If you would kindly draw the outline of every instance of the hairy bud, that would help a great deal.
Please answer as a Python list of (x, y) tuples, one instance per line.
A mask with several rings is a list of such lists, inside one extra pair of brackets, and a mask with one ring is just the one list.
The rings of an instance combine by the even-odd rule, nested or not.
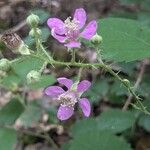
[(10, 69), (10, 65), (11, 63), (8, 59), (2, 58), (0, 61), (0, 70), (4, 71), (8, 71)]
[(27, 83), (29, 84), (34, 83), (39, 81), (41, 77), (41, 73), (35, 70), (31, 70), (27, 75), (26, 79), (27, 77)]
[(38, 16), (34, 14), (32, 14), (28, 16), (26, 20), (27, 24), (33, 28), (38, 26), (36, 25), (38, 25), (40, 20)]
[(123, 79), (124, 85), (125, 83), (128, 88), (130, 85), (130, 81), (126, 79)]
[(99, 35), (97, 34), (93, 36), (91, 40), (91, 43), (94, 45), (99, 45), (102, 41), (102, 37)]
[(43, 35), (42, 34), (41, 30), (38, 28), (36, 28), (36, 32), (34, 29), (31, 29), (31, 31), (29, 33), (30, 36), (34, 38), (36, 35), (39, 36)]

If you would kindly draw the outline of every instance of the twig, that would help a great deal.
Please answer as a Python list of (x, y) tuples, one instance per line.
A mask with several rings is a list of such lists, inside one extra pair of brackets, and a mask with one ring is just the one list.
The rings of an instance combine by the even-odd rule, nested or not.
[[(138, 87), (142, 80), (145, 70), (145, 62), (143, 62), (141, 68), (140, 72), (138, 76), (134, 86), (133, 88), (134, 92)], [(130, 96), (129, 94), (127, 101), (126, 99), (126, 102), (123, 107), (122, 109), (123, 111), (127, 110), (132, 100), (133, 96), (130, 92)]]

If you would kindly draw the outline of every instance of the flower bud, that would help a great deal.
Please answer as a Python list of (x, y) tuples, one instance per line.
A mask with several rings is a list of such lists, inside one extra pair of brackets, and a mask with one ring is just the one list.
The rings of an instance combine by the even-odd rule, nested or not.
[(41, 77), (41, 73), (35, 70), (31, 70), (27, 75), (26, 79), (27, 77), (27, 83), (29, 84), (34, 83), (39, 81)]
[[(37, 35), (39, 38), (42, 34), (41, 30), (39, 28), (36, 28), (36, 31), (34, 29), (31, 29), (31, 31), (29, 33), (30, 36), (34, 38)], [(36, 32), (36, 33), (35, 33)]]
[(128, 88), (130, 85), (130, 81), (126, 79), (123, 79), (124, 85), (125, 83)]
[(28, 16), (26, 20), (27, 24), (33, 28), (38, 26), (36, 25), (38, 25), (40, 20), (38, 16), (33, 14), (32, 14)]
[(8, 59), (2, 58), (0, 61), (0, 70), (4, 71), (8, 71), (10, 69), (10, 65), (11, 63)]
[(96, 34), (92, 37), (91, 42), (93, 45), (97, 45), (101, 43), (102, 41), (102, 37), (100, 35)]

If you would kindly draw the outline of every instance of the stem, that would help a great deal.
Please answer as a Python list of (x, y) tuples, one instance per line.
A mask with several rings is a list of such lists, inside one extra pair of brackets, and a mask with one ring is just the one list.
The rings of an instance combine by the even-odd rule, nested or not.
[(47, 52), (43, 46), (41, 42), (40, 43), (40, 47), (42, 51), (47, 57), (49, 61), (50, 61), (54, 60), (52, 58)]
[(74, 63), (75, 63), (75, 56), (76, 50), (74, 49), (71, 50), (72, 57), (71, 62)]
[[(140, 72), (138, 76), (135, 84), (133, 90), (135, 91), (138, 87), (143, 77), (145, 70), (145, 64), (143, 61)], [(133, 97), (131, 93), (130, 92), (130, 96), (129, 94), (127, 101), (126, 99), (126, 102), (123, 107), (122, 109), (123, 111), (127, 110), (130, 104)]]
[[(40, 53), (42, 51), (44, 55), (47, 55), (45, 56), (49, 59), (47, 60), (52, 60), (52, 58), (47, 52), (43, 46), (40, 38), (37, 32), (37, 28), (35, 27), (33, 28), (35, 35), (35, 36), (36, 47), (38, 54), (42, 54)], [(40, 50), (41, 50), (41, 51), (40, 51)]]
[(35, 27), (34, 26), (33, 30), (35, 34), (35, 38), (34, 36), (35, 40), (36, 46), (37, 51), (39, 51), (40, 47), (40, 43), (39, 36), (37, 32), (37, 28)]
[[(143, 112), (150, 115), (150, 114), (146, 109), (141, 102), (139, 97), (136, 94), (130, 85), (126, 84), (126, 82), (116, 73), (110, 68), (112, 67), (110, 67), (102, 62), (103, 63), (91, 63), (93, 64), (87, 63), (81, 63), (73, 62), (75, 63), (69, 62), (62, 62), (49, 59), (48, 63), (50, 63), (52, 65), (67, 66), (73, 66), (85, 68), (90, 68), (88, 67), (95, 68), (102, 68), (108, 72), (116, 78), (125, 86), (135, 99), (139, 105), (140, 107), (139, 109)], [(39, 57), (40, 59), (45, 60), (44, 58)], [(36, 57), (38, 56), (32, 55)]]
[(104, 64), (102, 60), (101, 53), (100, 54), (101, 50), (100, 49), (96, 47), (95, 50), (96, 48), (97, 56), (98, 56), (97, 59), (100, 63)]
[(78, 74), (77, 81), (80, 81), (81, 75), (83, 69), (82, 66), (79, 70)]

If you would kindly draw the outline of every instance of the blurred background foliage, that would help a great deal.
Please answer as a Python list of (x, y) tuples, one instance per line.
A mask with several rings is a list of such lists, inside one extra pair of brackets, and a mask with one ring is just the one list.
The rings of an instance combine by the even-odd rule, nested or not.
[[(33, 84), (27, 84), (26, 80), (26, 76), (29, 71), (33, 69), (37, 70), (41, 68), (44, 62), (34, 57), (29, 56), (25, 57), (21, 57), (13, 63), (10, 70), (6, 73), (0, 71), (0, 150), (40, 150), (55, 149), (52, 145), (52, 143), (48, 143), (47, 136), (51, 137), (58, 147), (63, 150), (129, 150), (150, 150), (150, 117), (139, 111), (134, 109), (130, 104), (128, 110), (122, 112), (122, 108), (129, 97), (134, 101), (123, 85), (108, 73), (103, 70), (93, 69), (84, 69), (82, 73), (82, 78), (87, 79), (92, 81), (92, 88), (84, 94), (90, 99), (92, 106), (92, 113), (91, 117), (87, 119), (83, 118), (80, 110), (76, 110), (75, 115), (69, 120), (65, 122), (58, 121), (56, 117), (57, 109), (58, 104), (43, 95), (43, 89), (49, 85), (57, 85), (56, 78), (62, 76), (68, 77), (74, 79), (78, 73), (78, 68), (74, 67), (69, 68), (57, 66), (53, 67), (49, 65), (44, 70), (40, 81)], [(26, 24), (25, 19), (31, 13), (37, 14), (40, 19), (40, 28), (42, 31), (42, 39), (45, 46), (55, 59), (66, 61), (70, 61), (71, 56), (67, 52), (65, 48), (50, 36), (50, 32), (46, 25), (47, 18), (56, 16), (63, 19), (67, 18), (75, 9), (81, 7), (85, 8), (88, 14), (88, 20), (95, 19), (100, 20), (98, 33), (102, 36), (104, 40), (101, 46), (104, 61), (110, 65), (121, 77), (129, 79), (133, 85), (137, 83), (136, 91), (143, 100), (143, 104), (150, 112), (150, 82), (149, 78), (150, 68), (150, 63), (149, 59), (145, 59), (150, 53), (150, 0), (77, 0), (73, 1), (69, 0), (31, 0), (27, 1), (21, 0), (0, 0), (0, 30), (1, 34), (6, 30), (11, 29), (19, 34), (26, 44), (33, 50), (35, 49), (35, 42), (28, 34), (29, 28)], [(96, 61), (94, 49), (90, 48), (90, 43), (85, 42), (85, 44), (77, 54), (77, 60), (83, 60), (91, 63)], [(0, 43), (1, 58), (5, 57), (11, 60), (19, 56), (6, 48), (3, 43)], [(114, 17), (109, 19), (102, 18)], [(44, 135), (44, 138), (38, 135)]]

